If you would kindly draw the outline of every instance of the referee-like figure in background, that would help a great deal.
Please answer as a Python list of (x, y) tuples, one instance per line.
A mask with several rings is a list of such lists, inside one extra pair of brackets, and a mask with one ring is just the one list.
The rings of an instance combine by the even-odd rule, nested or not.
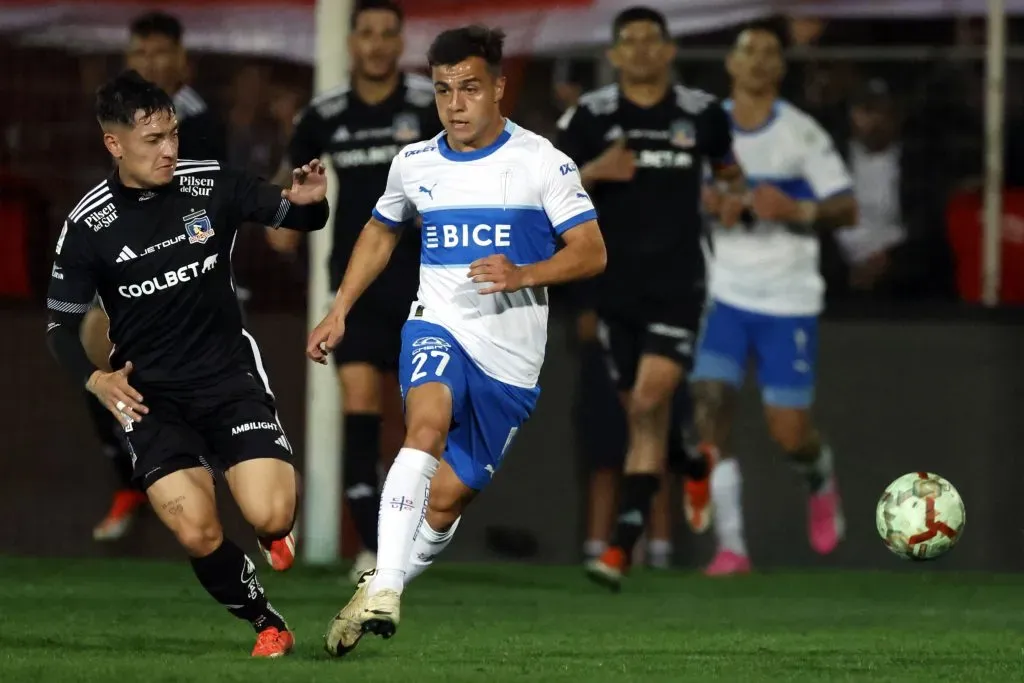
[[(608, 270), (597, 280), (596, 307), (600, 321), (598, 332), (627, 414), (628, 444), (625, 456), (621, 500), (609, 548), (587, 565), (588, 577), (617, 590), (628, 567), (636, 543), (647, 527), (654, 499), (660, 488), (668, 457), (673, 400), (680, 388), (685, 391), (687, 373), (692, 369), (694, 347), (706, 297), (706, 273), (702, 247), (701, 193), (705, 164), (710, 165), (717, 181), (727, 187), (729, 211), (740, 208), (738, 198), (744, 189), (742, 173), (732, 158), (732, 127), (719, 102), (711, 95), (673, 82), (672, 71), (675, 50), (664, 15), (645, 6), (622, 10), (613, 23), (610, 57), (618, 72), (618, 83), (587, 93), (560, 121), (559, 147), (578, 163), (583, 181), (600, 215), (608, 251)], [(689, 485), (699, 476), (701, 498), (706, 498), (707, 469), (690, 472)], [(697, 487), (687, 487), (688, 513), (707, 511), (692, 496)], [(707, 514), (687, 514), (696, 531), (707, 529)]]

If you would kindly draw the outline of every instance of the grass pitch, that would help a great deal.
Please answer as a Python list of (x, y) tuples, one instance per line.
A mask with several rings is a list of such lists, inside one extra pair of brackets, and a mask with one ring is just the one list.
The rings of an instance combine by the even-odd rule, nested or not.
[(399, 633), (389, 642), (368, 636), (351, 656), (335, 661), (322, 650), (321, 637), (326, 623), (352, 593), (339, 579), (341, 572), (298, 568), (280, 576), (261, 566), (261, 577), (274, 605), (286, 616), (298, 639), (295, 654), (279, 661), (249, 660), (255, 634), (215, 604), (199, 587), (186, 563), (0, 559), (0, 681), (15, 683), (159, 683), (164, 681), (303, 683), (350, 681), (356, 683), (644, 681), (812, 682), (835, 681), (975, 681), (989, 683), (1024, 681), (1024, 577), (930, 572), (872, 573), (780, 573), (713, 581), (694, 574), (637, 571), (621, 594), (609, 595), (588, 584), (578, 568), (443, 565), (434, 568), (407, 590)]

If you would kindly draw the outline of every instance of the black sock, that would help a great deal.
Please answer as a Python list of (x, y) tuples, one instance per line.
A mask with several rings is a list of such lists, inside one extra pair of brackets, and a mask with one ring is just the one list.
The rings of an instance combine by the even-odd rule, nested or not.
[(119, 437), (121, 428), (111, 413), (91, 394), (86, 394), (86, 401), (91, 422), (97, 437), (101, 442), (104, 455), (109, 458), (117, 479), (118, 489), (134, 489), (138, 487), (132, 482), (133, 468), (130, 455)]
[(652, 500), (660, 488), (661, 478), (656, 474), (627, 474), (623, 479), (621, 492), (622, 498), (611, 545), (622, 549), (630, 556), (639, 538), (646, 528)]
[(221, 545), (211, 554), (201, 558), (192, 558), (191, 563), (197, 578), (210, 595), (229, 610), (231, 614), (240, 619), (250, 622), (257, 633), (271, 626), (287, 631), (287, 625), (282, 617), (269, 603), (256, 575), (255, 566), (239, 547), (225, 538)]
[(377, 547), (379, 504), (379, 486), (378, 466), (380, 455), (380, 441), (381, 415), (360, 413), (346, 415), (344, 427), (344, 480), (345, 492), (353, 521), (364, 547), (371, 552), (376, 553)]
[(819, 440), (814, 440), (798, 451), (789, 454), (791, 461), (796, 469), (803, 475), (812, 494), (820, 493), (829, 483), (833, 470), (833, 456), (829, 446)]

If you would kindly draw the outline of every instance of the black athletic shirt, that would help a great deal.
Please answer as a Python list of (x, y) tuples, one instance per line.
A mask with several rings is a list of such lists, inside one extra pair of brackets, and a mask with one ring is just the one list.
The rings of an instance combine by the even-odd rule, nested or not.
[(602, 154), (616, 139), (625, 138), (627, 147), (635, 152), (637, 170), (632, 182), (600, 182), (591, 191), (608, 251), (607, 269), (595, 284), (599, 310), (634, 312), (662, 307), (697, 289), (702, 295), (705, 271), (701, 240), (703, 230), (699, 204), (705, 162), (721, 162), (731, 159), (732, 135), (728, 117), (714, 97), (702, 91), (674, 85), (660, 103), (648, 108), (641, 108), (624, 97), (616, 84), (587, 93), (559, 121), (558, 146), (581, 167)]
[[(331, 286), (336, 289), (340, 284), (356, 240), (385, 188), (392, 158), (407, 144), (432, 137), (442, 130), (436, 111), (432, 81), (414, 74), (405, 74), (390, 97), (375, 105), (367, 105), (347, 86), (315, 97), (300, 115), (289, 147), (288, 158), (292, 164), (301, 164), (327, 153), (338, 176), (338, 188), (330, 269)], [(357, 306), (365, 306), (367, 310), (385, 307), (403, 314), (415, 297), (418, 284), (420, 248), (419, 233), (410, 222), (384, 271), (361, 298)]]
[(327, 201), (311, 206), (295, 206), (281, 197), (281, 188), (244, 173), (222, 169), (216, 162), (179, 160), (172, 183), (149, 191), (124, 187), (116, 172), (85, 194), (66, 219), (57, 243), (47, 300), (50, 317), (48, 340), (52, 351), (78, 382), (84, 383), (95, 369), (85, 358), (78, 335), (80, 323), (97, 293), (110, 320), (109, 336), (115, 347), (110, 362), (115, 370), (131, 361), (135, 369), (129, 381), (145, 394), (144, 388), (187, 394), (191, 388), (207, 388), (238, 372), (251, 370), (247, 351), (252, 339), (244, 332), (230, 272), (230, 260), (238, 227), (246, 222), (312, 231), (323, 227), (328, 216)]
[(223, 125), (212, 112), (204, 100), (190, 86), (184, 85), (172, 96), (179, 125), (179, 158), (188, 159), (226, 161), (227, 154), (226, 143), (226, 131)]

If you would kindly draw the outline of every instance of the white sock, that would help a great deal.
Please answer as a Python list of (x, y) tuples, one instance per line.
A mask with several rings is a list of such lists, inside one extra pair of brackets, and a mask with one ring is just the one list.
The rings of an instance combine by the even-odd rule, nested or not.
[(369, 587), (371, 595), (384, 588), (402, 592), (407, 565), (417, 531), (423, 517), (427, 500), (430, 481), (438, 467), (438, 461), (428, 453), (410, 448), (402, 448), (389, 471), (381, 494), (378, 535), (377, 568)]
[(589, 539), (585, 541), (583, 548), (583, 552), (586, 559), (595, 559), (601, 556), (607, 548), (607, 544), (604, 540), (598, 539)]
[(666, 539), (653, 539), (648, 542), (647, 551), (647, 557), (648, 565), (654, 568), (661, 569), (666, 569), (670, 567), (673, 553), (673, 545), (671, 541)]
[(720, 550), (728, 550), (743, 556), (748, 555), (743, 534), (743, 523), (741, 497), (742, 477), (738, 462), (730, 457), (719, 462), (712, 471), (710, 486), (712, 500), (714, 508), (714, 527)]
[(407, 584), (431, 566), (435, 558), (445, 549), (452, 539), (461, 519), (459, 516), (446, 532), (437, 532), (429, 525), (425, 519), (421, 522), (408, 559), (404, 582)]

